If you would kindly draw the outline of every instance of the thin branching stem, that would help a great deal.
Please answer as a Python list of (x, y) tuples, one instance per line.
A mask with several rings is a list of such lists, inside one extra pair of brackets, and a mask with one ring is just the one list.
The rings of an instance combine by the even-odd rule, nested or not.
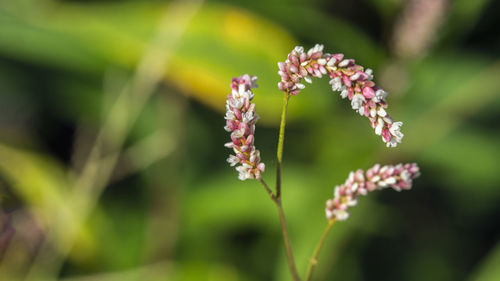
[(260, 183), (261, 183), (270, 197), (273, 201), (274, 202), (276, 202), (276, 197), (273, 192), (269, 187), (265, 181), (261, 178), (259, 178)]
[(284, 137), (285, 131), (287, 110), (290, 94), (286, 91), (284, 98), (282, 113), (281, 118), (279, 136), (277, 152), (277, 163), (276, 186), (276, 191), (275, 195), (261, 178), (260, 181), (266, 190), (277, 207), (279, 214), (280, 222), (282, 230), (289, 268), (294, 281), (301, 281), (297, 271), (294, 258), (290, 240), (287, 227), (285, 216), (282, 205), (281, 194), (281, 170), (283, 154)]
[(317, 259), (320, 252), (329, 233), (336, 220), (335, 218), (329, 220), (327, 225), (316, 247), (310, 260), (310, 262), (307, 271), (306, 277), (305, 281), (309, 281), (312, 279), (312, 275), (315, 268), (318, 262)]
[(288, 264), (289, 266), (290, 272), (292, 276), (294, 281), (301, 281), (297, 271), (294, 258), (290, 240), (287, 227), (285, 216), (282, 206), (281, 199), (276, 197), (276, 196), (268, 186), (265, 181), (260, 177), (259, 180), (263, 186), (273, 202), (274, 202), (278, 209), (281, 227), (283, 235)]

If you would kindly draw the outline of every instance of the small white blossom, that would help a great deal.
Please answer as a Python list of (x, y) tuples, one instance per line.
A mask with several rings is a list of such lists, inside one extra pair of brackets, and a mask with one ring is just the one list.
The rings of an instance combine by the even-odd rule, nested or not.
[(242, 129), (238, 129), (234, 131), (233, 131), (231, 135), (232, 135), (232, 137), (236, 138), (240, 138), (244, 136), (245, 131)]
[(368, 68), (363, 72), (366, 72), (364, 73), (368, 75), (367, 81), (368, 80), (373, 80), (373, 70), (369, 68)]
[(335, 210), (334, 209), (333, 214), (337, 219), (337, 220), (342, 221), (344, 221), (348, 219), (349, 215), (349, 213), (344, 210)]
[(341, 92), (340, 94), (343, 99), (347, 98), (349, 93), (349, 91), (343, 86), (342, 90), (341, 88)]
[(351, 102), (351, 105), (354, 110), (358, 110), (360, 108), (364, 106), (365, 98), (363, 95), (359, 94), (355, 94)]
[(350, 78), (350, 80), (354, 81), (358, 79), (360, 77), (360, 73), (356, 72), (358, 73), (353, 74)]
[(382, 130), (384, 125), (384, 122), (382, 118), (378, 118), (377, 121), (375, 129), (375, 133), (378, 135), (381, 135), (382, 134)]
[(326, 59), (322, 58), (318, 59), (317, 62), (321, 65), (325, 65), (327, 63)]
[[(392, 137), (389, 142), (386, 143), (386, 146), (389, 147), (397, 147), (397, 144), (401, 142), (399, 141), (398, 143), (398, 140), (396, 138)], [(384, 138), (383, 139), (384, 141)]]
[(329, 81), (329, 85), (330, 83), (333, 91), (338, 91), (342, 89), (342, 83), (340, 77), (336, 77), (332, 79)]
[(378, 103), (379, 102), (385, 100), (386, 96), (387, 98), (388, 93), (383, 90), (380, 89), (375, 92), (375, 98), (374, 96), (373, 100)]
[(387, 113), (383, 107), (379, 107), (377, 111), (377, 114), (382, 117), (384, 117), (388, 114)]
[(345, 67), (351, 62), (347, 59), (345, 59), (341, 61), (338, 65), (340, 67)]
[(234, 166), (239, 163), (240, 159), (237, 157), (233, 155), (230, 155), (228, 159), (227, 160), (227, 161), (230, 165), (231, 167)]

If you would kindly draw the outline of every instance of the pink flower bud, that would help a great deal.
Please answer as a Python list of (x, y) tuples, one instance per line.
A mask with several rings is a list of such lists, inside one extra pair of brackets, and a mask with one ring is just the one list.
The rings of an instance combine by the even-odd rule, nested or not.
[(370, 99), (374, 97), (375, 95), (375, 94), (374, 90), (370, 87), (364, 87), (363, 90), (363, 94), (365, 97)]

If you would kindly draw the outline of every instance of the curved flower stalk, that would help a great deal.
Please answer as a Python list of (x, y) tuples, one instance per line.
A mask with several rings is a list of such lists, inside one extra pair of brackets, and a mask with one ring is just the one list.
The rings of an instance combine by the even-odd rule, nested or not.
[(343, 54), (333, 54), (323, 53), (323, 45), (317, 44), (312, 48), (305, 52), (303, 47), (299, 46), (294, 49), (288, 56), (286, 61), (278, 63), (281, 80), (278, 84), (280, 90), (295, 96), (306, 86), (302, 83), (302, 79), (308, 83), (312, 82), (312, 77), (316, 77), (320, 78), (324, 75), (330, 77), (330, 82), (333, 91), (338, 91), (343, 99), (348, 98), (351, 102), (352, 108), (361, 115), (368, 118), (377, 135), (381, 135), (384, 142), (390, 147), (395, 147), (401, 142), (403, 135), (400, 130), (402, 122), (395, 122), (386, 111), (387, 105), (385, 100), (388, 94), (372, 81), (373, 77), (371, 69), (365, 69), (361, 66), (356, 64), (353, 59), (345, 59)]
[(369, 169), (365, 173), (360, 169), (355, 172), (351, 172), (348, 178), (344, 184), (335, 187), (334, 192), (334, 198), (327, 200), (325, 212), (328, 220), (334, 219), (341, 221), (345, 220), (349, 217), (348, 208), (356, 205), (359, 195), (365, 195), (369, 192), (390, 187), (397, 191), (406, 190), (411, 189), (413, 179), (417, 178), (420, 174), (418, 165), (415, 163), (406, 163), (408, 164), (388, 165), (382, 167), (378, 164)]
[(261, 174), (265, 169), (264, 163), (260, 163), (260, 152), (255, 148), (254, 141), (255, 124), (258, 119), (255, 109), (255, 104), (251, 102), (254, 96), (251, 89), (257, 87), (256, 81), (257, 77), (246, 74), (239, 77), (233, 78), (231, 85), (232, 93), (227, 96), (226, 107), (226, 116), (225, 114), (226, 123), (225, 130), (231, 133), (231, 142), (226, 143), (225, 146), (233, 149), (235, 155), (230, 155), (227, 161), (232, 167), (237, 165), (236, 169), (239, 173), (239, 180), (254, 179), (261, 179)]

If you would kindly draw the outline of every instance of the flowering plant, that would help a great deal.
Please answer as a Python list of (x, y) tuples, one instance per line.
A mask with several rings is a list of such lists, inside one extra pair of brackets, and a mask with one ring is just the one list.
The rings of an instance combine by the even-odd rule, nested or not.
[[(278, 209), (289, 268), (294, 281), (301, 280), (296, 268), (282, 204), (281, 189), (281, 169), (287, 109), (290, 97), (297, 95), (305, 86), (302, 82), (312, 83), (312, 78), (328, 76), (333, 91), (338, 91), (343, 99), (349, 99), (353, 110), (368, 118), (377, 135), (381, 136), (387, 147), (394, 147), (401, 143), (403, 136), (400, 130), (403, 122), (395, 122), (386, 111), (387, 105), (386, 98), (388, 94), (374, 83), (372, 71), (356, 64), (353, 59), (345, 59), (343, 54), (329, 54), (323, 52), (323, 45), (317, 45), (305, 52), (303, 47), (295, 47), (285, 61), (278, 64), (281, 80), (277, 86), (284, 94), (284, 99), (277, 150), (277, 177), (275, 191), (270, 188), (262, 177), (265, 169), (264, 163), (260, 162), (260, 152), (255, 147), (255, 125), (258, 119), (255, 105), (252, 101), (254, 96), (252, 89), (257, 87), (257, 77), (246, 74), (233, 79), (231, 86), (232, 92), (227, 96), (226, 107), (226, 123), (225, 130), (231, 133), (231, 141), (224, 145), (233, 149), (234, 154), (227, 159), (231, 166), (236, 166), (240, 180), (257, 179), (263, 186)], [(326, 201), (325, 215), (328, 222), (310, 261), (305, 280), (311, 280), (320, 250), (329, 232), (335, 221), (344, 221), (349, 217), (348, 208), (357, 204), (359, 195), (366, 195), (372, 191), (390, 187), (397, 191), (411, 189), (412, 180), (420, 175), (418, 166), (414, 163), (403, 164), (381, 166), (377, 164), (365, 172), (359, 170), (350, 173), (345, 183), (334, 188), (334, 197)]]

